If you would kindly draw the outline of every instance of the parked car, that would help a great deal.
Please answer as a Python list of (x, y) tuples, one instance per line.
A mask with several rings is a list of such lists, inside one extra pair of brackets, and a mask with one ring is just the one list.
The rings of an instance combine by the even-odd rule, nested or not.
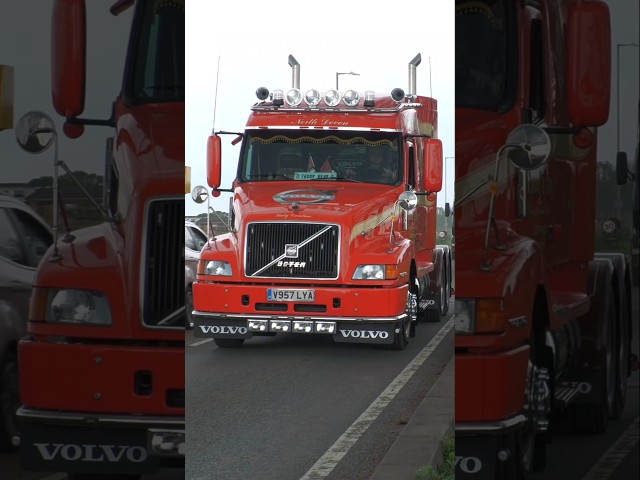
[(193, 326), (193, 321), (192, 317), (193, 305), (192, 286), (193, 282), (196, 278), (197, 264), (202, 249), (207, 242), (207, 236), (195, 223), (189, 222), (185, 222), (185, 297), (186, 319), (186, 328), (190, 330)]
[(20, 404), (17, 347), (18, 340), (26, 333), (29, 304), (34, 273), (42, 257), (53, 242), (53, 233), (48, 224), (31, 208), (16, 198), (0, 194), (0, 453), (13, 450), (12, 438), (18, 434), (18, 425), (15, 413)]

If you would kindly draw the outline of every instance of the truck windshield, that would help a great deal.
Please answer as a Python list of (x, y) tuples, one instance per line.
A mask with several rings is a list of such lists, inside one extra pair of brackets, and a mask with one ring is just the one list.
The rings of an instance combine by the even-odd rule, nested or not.
[(241, 182), (252, 181), (313, 181), (371, 183), (400, 185), (402, 177), (402, 153), (399, 147), (402, 143), (399, 133), (364, 132), (279, 130), (280, 131), (249, 131), (245, 135), (239, 168), (239, 178)]
[(132, 72), (131, 90), (130, 95), (135, 103), (184, 102), (185, 94), (185, 5), (184, 0), (176, 0), (169, 2), (162, 0), (146, 0), (138, 7), (141, 14), (135, 24), (139, 26), (138, 34), (133, 36), (135, 42), (134, 49), (134, 65)]
[(455, 99), (457, 107), (472, 108), (499, 111), (506, 111), (513, 103), (515, 91), (515, 71), (508, 66), (517, 64), (509, 57), (515, 54), (516, 39), (514, 35), (513, 16), (507, 7), (505, 0), (456, 0), (455, 27)]

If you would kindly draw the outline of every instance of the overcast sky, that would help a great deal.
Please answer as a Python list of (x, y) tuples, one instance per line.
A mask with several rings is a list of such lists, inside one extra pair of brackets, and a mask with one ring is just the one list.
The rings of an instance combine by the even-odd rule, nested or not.
[[(62, 118), (53, 110), (51, 97), (50, 74), (50, 34), (52, 1), (32, 0), (21, 0), (17, 2), (2, 2), (0, 9), (0, 64), (14, 66), (14, 123), (24, 114), (32, 110), (44, 111), (55, 121), (59, 136), (59, 156), (74, 170), (81, 170), (102, 175), (104, 171), (105, 138), (113, 135), (113, 128), (87, 126), (82, 137), (73, 140), (66, 138), (62, 132)], [(109, 116), (112, 103), (120, 91), (127, 43), (132, 15), (132, 8), (115, 18), (108, 11), (114, 0), (92, 0), (87, 2), (87, 77), (85, 111), (82, 117), (105, 119)], [(18, 182), (25, 183), (35, 177), (53, 174), (53, 148), (38, 155), (23, 152), (18, 146), (13, 130), (0, 131), (0, 183)]]
[[(212, 132), (215, 105), (215, 130), (243, 131), (252, 105), (257, 101), (255, 90), (261, 86), (286, 90), (292, 86), (291, 69), (288, 64), (289, 53), (300, 63), (300, 85), (302, 90), (313, 88), (323, 91), (336, 87), (336, 72), (356, 72), (359, 76), (339, 75), (340, 91), (350, 88), (388, 93), (396, 86), (408, 90), (408, 63), (420, 52), (423, 61), (417, 69), (416, 90), (419, 95), (432, 96), (439, 102), (439, 138), (443, 141), (444, 156), (454, 157), (454, 17), (453, 0), (440, 1), (406, 0), (393, 4), (376, 4), (363, 0), (349, 1), (327, 0), (319, 3), (282, 0), (240, 6), (238, 2), (213, 2), (206, 0), (191, 0), (186, 11), (186, 164), (191, 167), (191, 185), (206, 185), (205, 155), (207, 138)], [(231, 136), (223, 136), (223, 159), (222, 188), (229, 188), (235, 175), (240, 147), (230, 145)], [(211, 203), (216, 210), (228, 211), (230, 193), (223, 193)], [(187, 214), (205, 213), (205, 209), (186, 195), (185, 210)], [(453, 201), (453, 159), (449, 159), (447, 197)], [(215, 98), (218, 57), (220, 58), (216, 103)]]

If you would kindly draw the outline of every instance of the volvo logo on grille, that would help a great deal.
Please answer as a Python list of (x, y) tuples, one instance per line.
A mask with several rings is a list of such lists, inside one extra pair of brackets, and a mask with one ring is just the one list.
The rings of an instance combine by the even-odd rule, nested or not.
[(298, 245), (294, 244), (286, 244), (285, 247), (285, 257), (288, 258), (297, 258), (298, 256)]

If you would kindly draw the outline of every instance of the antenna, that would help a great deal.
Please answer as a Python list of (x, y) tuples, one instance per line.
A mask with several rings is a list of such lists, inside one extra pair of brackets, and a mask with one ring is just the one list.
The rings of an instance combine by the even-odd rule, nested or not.
[(220, 56), (218, 56), (217, 70), (216, 77), (215, 93), (214, 98), (214, 107), (213, 118), (212, 131), (212, 135), (215, 131), (215, 120), (216, 114), (217, 100), (218, 82), (219, 74)]
[(431, 75), (431, 60), (429, 55), (429, 74), (430, 92), (430, 97), (433, 98), (432, 88)]

